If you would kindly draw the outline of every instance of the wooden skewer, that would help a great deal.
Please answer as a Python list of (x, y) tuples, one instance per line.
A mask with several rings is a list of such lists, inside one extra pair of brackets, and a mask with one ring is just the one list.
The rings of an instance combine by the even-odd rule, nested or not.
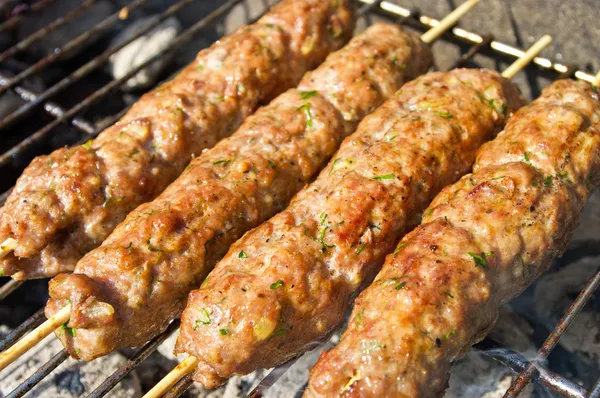
[[(192, 373), (199, 361), (196, 357), (190, 355), (176, 367), (147, 393), (142, 398), (160, 398), (168, 391), (182, 378), (188, 374)], [(518, 59), (505, 70), (502, 74), (503, 77), (510, 79), (530, 62), (540, 52), (550, 43), (552, 39), (549, 35), (545, 35), (539, 40)], [(430, 32), (438, 27), (436, 25)], [(446, 24), (448, 27), (454, 24)], [(600, 78), (599, 72), (598, 78)]]
[(462, 4), (450, 13), (440, 21), (437, 25), (430, 29), (421, 36), (421, 40), (425, 43), (429, 44), (433, 42), (438, 38), (445, 32), (457, 23), (463, 16), (475, 6), (480, 0), (469, 0)]
[(193, 371), (199, 362), (197, 358), (193, 356), (190, 356), (180, 363), (149, 391), (142, 398), (156, 398), (161, 397), (168, 391), (183, 377)]
[(518, 59), (505, 70), (502, 74), (502, 76), (508, 79), (512, 78), (520, 71), (532, 61), (540, 52), (552, 42), (552, 37), (549, 35), (545, 35), (535, 43)]
[(598, 87), (600, 86), (600, 72), (598, 72), (598, 73), (595, 77), (594, 81), (593, 86)]
[(0, 371), (4, 369), (31, 348), (59, 327), (67, 322), (70, 317), (71, 306), (67, 305), (51, 318), (47, 320), (27, 335), (14, 345), (2, 353), (0, 353)]
[(1, 245), (0, 243), (0, 259), (4, 258), (7, 255), (16, 249), (18, 243), (15, 239), (11, 238), (7, 238)]

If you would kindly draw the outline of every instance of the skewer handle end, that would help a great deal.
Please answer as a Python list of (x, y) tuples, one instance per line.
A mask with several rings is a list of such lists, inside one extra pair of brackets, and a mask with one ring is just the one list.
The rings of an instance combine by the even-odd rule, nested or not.
[(462, 4), (440, 21), (437, 25), (430, 29), (421, 36), (421, 40), (425, 43), (429, 44), (433, 42), (438, 38), (445, 32), (457, 23), (463, 16), (475, 6), (480, 0), (468, 0)]
[(535, 43), (518, 59), (505, 70), (502, 74), (502, 76), (508, 79), (512, 78), (519, 72), (529, 64), (540, 52), (552, 42), (552, 37), (549, 35), (544, 35)]
[(7, 255), (16, 249), (18, 243), (15, 239), (11, 238), (7, 238), (4, 242), (0, 244), (0, 259), (4, 258)]

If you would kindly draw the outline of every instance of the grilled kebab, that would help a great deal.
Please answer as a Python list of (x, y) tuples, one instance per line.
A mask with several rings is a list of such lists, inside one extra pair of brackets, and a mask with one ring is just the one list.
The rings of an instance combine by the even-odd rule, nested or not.
[(284, 0), (254, 24), (240, 28), (205, 50), (173, 80), (143, 96), (119, 122), (103, 131), (97, 139), (77, 147), (60, 149), (47, 156), (38, 157), (26, 168), (0, 212), (0, 242), (11, 237), (19, 242), (13, 253), (0, 260), (0, 275), (11, 275), (16, 279), (47, 277), (72, 270), (80, 258), (103, 241), (131, 210), (157, 196), (180, 174), (192, 158), (234, 132), (245, 118), (284, 90), (297, 84), (304, 73), (320, 64), (329, 52), (340, 47), (350, 38), (354, 24), (349, 0)]
[(437, 397), (443, 394), (452, 362), (463, 355), (471, 345), (482, 339), (494, 325), (501, 304), (519, 294), (550, 266), (552, 259), (563, 252), (578, 222), (583, 206), (600, 180), (600, 103), (598, 94), (586, 83), (563, 79), (546, 88), (539, 99), (515, 114), (497, 139), (483, 146), (478, 153), (474, 171), (440, 193), (425, 212), (422, 225), (405, 237), (386, 261), (373, 283), (357, 299), (347, 330), (336, 347), (323, 355), (312, 370), (306, 397)]
[[(192, 161), (185, 172), (155, 200), (138, 207), (115, 230), (101, 246), (87, 254), (77, 265), (73, 274), (56, 276), (50, 283), (50, 300), (45, 311), (49, 317), (70, 303), (72, 309), (68, 329), (60, 329), (57, 334), (73, 356), (89, 360), (119, 348), (140, 345), (164, 330), (184, 310), (187, 293), (198, 286), (232, 243), (244, 233), (284, 208), (294, 194), (312, 179), (334, 153), (345, 136), (354, 131), (359, 121), (393, 95), (403, 82), (427, 71), (432, 61), (430, 50), (417, 36), (394, 25), (376, 24), (350, 41), (343, 49), (329, 56), (321, 66), (304, 77), (297, 89), (291, 89), (247, 119), (236, 133)], [(234, 256), (243, 261), (250, 254), (239, 250)]]
[(315, 181), (295, 197), (288, 208), (238, 240), (210, 274), (201, 288), (190, 293), (182, 321), (176, 351), (189, 353), (200, 359), (193, 378), (208, 387), (216, 387), (227, 377), (277, 365), (302, 352), (307, 344), (325, 336), (340, 324), (355, 293), (373, 278), (401, 235), (418, 223), (422, 211), (442, 188), (470, 170), (477, 149), (502, 129), (507, 118), (523, 101), (515, 86), (495, 72), (484, 70), (456, 70), (446, 73), (430, 73), (407, 84), (393, 97), (360, 124), (356, 133), (346, 139), (332, 160)]

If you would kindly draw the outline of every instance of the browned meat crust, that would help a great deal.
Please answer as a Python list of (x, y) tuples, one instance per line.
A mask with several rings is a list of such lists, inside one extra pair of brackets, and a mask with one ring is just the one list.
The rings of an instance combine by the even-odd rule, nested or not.
[(184, 69), (176, 78), (142, 97), (121, 120), (101, 133), (97, 139), (82, 146), (60, 149), (47, 156), (37, 157), (26, 169), (0, 212), (0, 242), (11, 236), (19, 242), (15, 252), (0, 261), (0, 274), (11, 275), (16, 279), (41, 278), (71, 271), (83, 255), (100, 244), (131, 210), (157, 196), (178, 176), (191, 159), (236, 130), (244, 119), (256, 109), (299, 81), (304, 73), (320, 64), (329, 52), (340, 47), (350, 38), (354, 24), (349, 1), (285, 0), (253, 25), (241, 28), (199, 53), (195, 61)]
[[(356, 37), (343, 49), (333, 54), (315, 71), (306, 75), (297, 89), (290, 90), (246, 120), (237, 132), (191, 162), (187, 170), (155, 200), (134, 210), (100, 247), (86, 255), (78, 264), (73, 275), (59, 275), (50, 282), (51, 299), (46, 309), (49, 316), (72, 300), (73, 310), (69, 325), (77, 329), (76, 336), (58, 333), (72, 355), (89, 360), (118, 348), (140, 345), (161, 332), (184, 309), (186, 295), (200, 283), (233, 242), (245, 232), (284, 208), (294, 194), (312, 179), (334, 153), (344, 137), (353, 131), (364, 116), (393, 95), (405, 80), (425, 72), (431, 64), (431, 53), (416, 35), (407, 33), (397, 26), (378, 24)], [(243, 259), (246, 253), (236, 253), (237, 258)]]
[(439, 194), (425, 213), (422, 225), (403, 239), (395, 254), (390, 255), (374, 282), (357, 299), (348, 328), (338, 346), (323, 355), (312, 370), (306, 397), (434, 397), (443, 395), (451, 362), (464, 354), (472, 344), (482, 339), (495, 323), (500, 305), (523, 291), (532, 281), (549, 267), (552, 259), (563, 251), (577, 225), (582, 208), (600, 177), (600, 101), (589, 85), (569, 80), (552, 83), (533, 104), (521, 109), (508, 123), (505, 131), (479, 151), (474, 173), (465, 177)]
[[(363, 121), (354, 135), (346, 139), (334, 159), (321, 173), (317, 180), (298, 194), (287, 209), (237, 241), (208, 277), (203, 287), (191, 293), (183, 316), (177, 351), (190, 353), (202, 360), (193, 378), (211, 388), (233, 374), (249, 372), (257, 368), (274, 366), (302, 352), (306, 344), (327, 335), (341, 322), (354, 294), (373, 278), (399, 237), (418, 222), (421, 212), (437, 192), (470, 170), (477, 148), (502, 128), (508, 114), (523, 103), (514, 85), (494, 72), (474, 70), (456, 70), (448, 73), (430, 73), (405, 86), (390, 100)], [(244, 252), (248, 258), (239, 259), (239, 252)]]

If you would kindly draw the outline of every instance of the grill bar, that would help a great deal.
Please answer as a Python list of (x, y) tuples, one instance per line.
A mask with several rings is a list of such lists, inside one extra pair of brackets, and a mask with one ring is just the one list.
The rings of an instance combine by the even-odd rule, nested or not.
[(518, 396), (522, 390), (527, 384), (536, 370), (539, 370), (539, 363), (544, 361), (558, 342), (566, 330), (593, 294), (600, 284), (600, 270), (595, 275), (586, 285), (577, 298), (572, 304), (567, 312), (559, 322), (555, 328), (550, 334), (539, 351), (536, 359), (528, 364), (527, 368), (522, 371), (517, 379), (513, 383), (504, 396), (506, 398)]
[[(505, 347), (489, 338), (487, 338), (476, 345), (475, 348), (500, 363), (510, 368), (517, 373), (524, 371), (529, 365), (528, 360), (522, 355)], [(543, 368), (543, 371), (534, 376), (535, 380), (540, 382), (541, 384), (555, 392), (567, 397), (586, 398), (586, 390), (582, 387), (547, 369)]]
[[(151, 30), (171, 16), (196, 0), (181, 0), (180, 2), (170, 7), (165, 11), (154, 19), (152, 23), (140, 30), (134, 35), (115, 46), (110, 48), (103, 53), (79, 68), (70, 75), (64, 78), (53, 86), (37, 96), (32, 100), (0, 121), (0, 130), (9, 126), (27, 115), (44, 101), (64, 90), (66, 88), (79, 81), (90, 73), (104, 64), (112, 55)], [(2, 83), (3, 79), (0, 79), (0, 85), (5, 85), (0, 90), (1, 95), (3, 90), (11, 86)], [(140, 0), (142, 3), (148, 0)], [(10, 150), (18, 150), (17, 147)]]
[(10, 393), (5, 398), (17, 398), (21, 397), (27, 393), (69, 357), (67, 351), (63, 349), (55, 355), (32, 375), (28, 378)]
[[(39, 101), (40, 95), (37, 94), (23, 87), (18, 86), (13, 89), (22, 99), (31, 103)], [(45, 111), (53, 117), (61, 117), (66, 111), (63, 107), (53, 102), (47, 102), (44, 107)], [(88, 133), (94, 130), (94, 128), (92, 124), (84, 119), (80, 118), (73, 119), (72, 125), (82, 131)], [(29, 104), (27, 104), (16, 110), (13, 114), (21, 114), (22, 110)], [(0, 82), (9, 78), (0, 73)], [(0, 157), (3, 166), (5, 163), (4, 156), (9, 157), (8, 155), (4, 154)], [(5, 118), (0, 124), (4, 122)], [(27, 142), (27, 138), (26, 140), (22, 142)]]
[(0, 62), (3, 62), (17, 53), (27, 48), (36, 41), (68, 23), (95, 4), (98, 0), (86, 0), (78, 7), (70, 11), (62, 17), (59, 18), (42, 29), (36, 32), (2, 53), (0, 55)]
[(163, 396), (163, 398), (177, 398), (184, 394), (187, 389), (194, 383), (190, 375), (188, 374), (181, 379), (174, 385), (172, 389)]
[(590, 392), (589, 397), (590, 398), (600, 398), (600, 378), (599, 378), (596, 384), (592, 389)]
[[(114, 90), (118, 88), (134, 76), (141, 70), (150, 65), (163, 56), (174, 51), (198, 33), (215, 19), (227, 11), (242, 0), (231, 0), (188, 29), (176, 38), (170, 46), (136, 67), (122, 77), (112, 81), (95, 92), (51, 122), (1, 156), (0, 157), (0, 167), (4, 166), (10, 161), (11, 157), (25, 150), (46, 137), (58, 125), (105, 97)], [(181, 2), (172, 7), (169, 14), (161, 17), (165, 18), (194, 0), (182, 0)], [(63, 81), (67, 80), (75, 75), (72, 75)], [(97, 59), (91, 62), (96, 64)]]
[(44, 309), (42, 308), (35, 313), (25, 321), (12, 331), (0, 342), (0, 352), (1, 352), (13, 345), (18, 339), (26, 333), (38, 326), (45, 320), (44, 313)]
[[(0, 167), (6, 164), (11, 157), (20, 154), (34, 143), (46, 137), (55, 126), (68, 120), (77, 128), (86, 134), (77, 143), (81, 143), (96, 136), (106, 127), (112, 124), (125, 113), (126, 109), (109, 118), (97, 127), (75, 115), (95, 102), (103, 98), (160, 56), (180, 46), (203, 28), (242, 0), (231, 0), (177, 37), (173, 46), (137, 68), (125, 77), (110, 83), (95, 92), (78, 105), (67, 110), (47, 100), (71, 84), (81, 79), (108, 59), (117, 49), (109, 49), (43, 93), (37, 94), (16, 85), (22, 80), (58, 59), (61, 54), (54, 54), (37, 63), (11, 80), (0, 75), (0, 94), (12, 87), (28, 103), (0, 122), (0, 129), (26, 115), (39, 105), (44, 103), (44, 109), (56, 119), (21, 143), (0, 157)], [(535, 362), (528, 362), (526, 358), (487, 339), (476, 346), (492, 358), (516, 371), (521, 373), (515, 384), (522, 383), (524, 387), (531, 378), (563, 396), (581, 398), (600, 397), (600, 380), (588, 393), (580, 386), (538, 365), (551, 351), (574, 318), (600, 284), (600, 271), (587, 285), (543, 345)], [(517, 58), (524, 52), (519, 49), (494, 40), (490, 35), (480, 35), (456, 27), (444, 37), (452, 41), (470, 44), (470, 49), (456, 62), (455, 67), (465, 66), (477, 54), (482, 53), (495, 57)], [(438, 20), (419, 14), (418, 10), (410, 10), (384, 0), (357, 0), (361, 5), (361, 13), (376, 12), (396, 21), (424, 31), (438, 24)], [(178, 328), (177, 320), (163, 333), (141, 348), (124, 364), (98, 386), (89, 397), (101, 397), (106, 394), (154, 351), (171, 334)], [(69, 356), (63, 349), (11, 393), (8, 397), (20, 397), (29, 391)], [(534, 63), (542, 70), (563, 78), (572, 76), (592, 83), (594, 76), (579, 70), (573, 66), (555, 63), (546, 58), (536, 56)], [(148, 0), (135, 0), (127, 7), (96, 25), (92, 30), (63, 46), (62, 53), (75, 48), (90, 38), (94, 29), (98, 34), (115, 22), (126, 8), (130, 11), (144, 4)], [(43, 308), (31, 317), (0, 342), (0, 351), (13, 344), (16, 340), (43, 320)], [(165, 397), (177, 397), (184, 393), (193, 382), (189, 375), (180, 380)], [(160, 15), (152, 26), (126, 43), (134, 40), (166, 19), (165, 14), (174, 7), (182, 8), (194, 0), (182, 0)], [(0, 289), (0, 300), (16, 289), (22, 282), (8, 283)], [(0, 31), (16, 26), (21, 17), (17, 15), (0, 25)], [(41, 0), (32, 6), (32, 11), (41, 9), (54, 0)], [(14, 49), (38, 34), (36, 33), (7, 51), (20, 51)], [(0, 196), (0, 205), (4, 202), (12, 188)], [(506, 397), (517, 396), (520, 390), (512, 392), (508, 391)], [(82, 7), (97, 0), (86, 0)], [(0, 53), (0, 62), (7, 57)], [(59, 23), (60, 18), (46, 28)]]
[[(120, 11), (113, 14), (84, 33), (74, 39), (53, 53), (47, 56), (16, 76), (8, 80), (0, 79), (0, 95), (8, 90), (28, 77), (40, 71), (55, 61), (61, 58), (64, 54), (74, 50), (86, 43), (89, 39), (94, 37), (107, 29), (120, 20)], [(131, 11), (145, 4), (148, 0), (135, 0), (127, 6), (127, 10)]]
[(475, 55), (485, 49), (490, 47), (491, 43), (493, 40), (493, 36), (489, 34), (482, 36), (482, 41), (471, 46), (469, 50), (464, 54), (461, 57), (453, 66), (451, 69), (461, 68), (467, 66), (468, 62), (470, 62)]
[[(22, 14), (17, 14), (1, 24), (0, 25), (0, 33), (13, 28), (20, 22), (22, 18)], [(39, 11), (48, 5), (54, 2), (54, 0), (40, 0), (31, 5), (29, 9), (29, 13), (33, 13)]]
[(1, 301), (9, 295), (25, 282), (23, 281), (19, 281), (12, 279), (11, 280), (4, 284), (0, 289), (0, 301)]
[[(524, 51), (513, 46), (505, 44), (496, 40), (492, 40), (490, 44), (491, 54), (498, 56), (505, 56), (514, 59), (521, 57), (524, 53)], [(472, 45), (481, 43), (484, 39), (481, 35), (456, 27), (446, 33), (445, 37), (451, 37), (458, 40)], [(408, 9), (400, 6), (389, 1), (381, 1), (380, 7), (376, 10), (385, 16), (394, 18), (397, 17), (406, 17), (412, 12)], [(566, 65), (554, 62), (546, 58), (537, 56), (531, 62), (544, 70), (560, 74), (565, 72), (569, 69)], [(426, 30), (439, 24), (439, 20), (426, 16), (421, 15), (418, 19), (410, 19), (406, 21), (410, 26), (422, 30)], [(594, 79), (594, 75), (578, 70), (574, 72), (574, 77), (588, 82), (593, 83)], [(366, 4), (372, 4), (375, 0), (357, 0), (361, 3)]]
[(104, 396), (151, 354), (157, 349), (157, 347), (179, 328), (179, 322), (178, 320), (171, 323), (165, 332), (156, 337), (143, 347), (138, 350), (131, 358), (120, 367), (91, 393), (87, 398), (100, 398)]

